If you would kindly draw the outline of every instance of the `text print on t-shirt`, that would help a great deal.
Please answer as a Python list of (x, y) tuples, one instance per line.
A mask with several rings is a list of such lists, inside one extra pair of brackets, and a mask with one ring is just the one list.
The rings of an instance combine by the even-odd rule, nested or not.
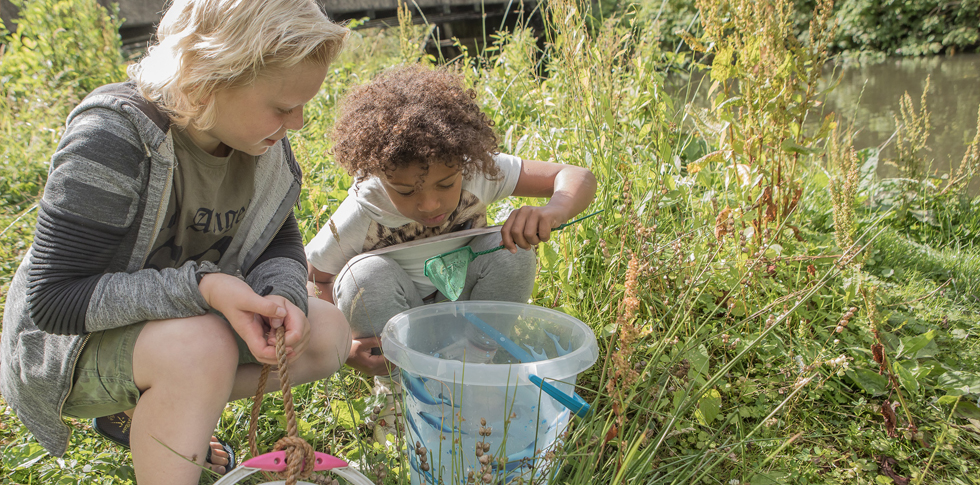
[(238, 209), (200, 207), (191, 211), (183, 211), (178, 206), (157, 237), (157, 244), (148, 257), (146, 267), (158, 269), (169, 267), (179, 267), (188, 261), (219, 261), (226, 251), (244, 218), (251, 199)]

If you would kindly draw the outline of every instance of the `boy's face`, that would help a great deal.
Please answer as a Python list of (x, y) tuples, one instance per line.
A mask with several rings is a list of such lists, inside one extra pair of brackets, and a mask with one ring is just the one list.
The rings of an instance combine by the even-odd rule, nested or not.
[(189, 127), (187, 131), (198, 146), (209, 153), (221, 156), (226, 155), (229, 147), (254, 156), (263, 154), (286, 135), (287, 129), (296, 130), (303, 126), (303, 106), (316, 95), (326, 75), (327, 67), (308, 62), (303, 62), (287, 70), (260, 74), (253, 84), (220, 90), (213, 95), (217, 119), (213, 127), (205, 131), (198, 131)]
[(437, 227), (442, 225), (459, 204), (463, 177), (459, 167), (451, 167), (439, 162), (429, 163), (427, 174), (418, 165), (402, 168), (381, 177), (382, 183), (391, 201), (401, 214), (427, 227)]

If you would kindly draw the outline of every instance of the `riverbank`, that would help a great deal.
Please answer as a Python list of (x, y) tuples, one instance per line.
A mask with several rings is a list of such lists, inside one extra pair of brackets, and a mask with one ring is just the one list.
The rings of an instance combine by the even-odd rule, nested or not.
[[(931, 483), (970, 483), (980, 461), (980, 322), (980, 199), (965, 193), (966, 179), (953, 184), (925, 177), (880, 178), (873, 168), (893, 161), (901, 166), (929, 155), (920, 144), (925, 126), (918, 92), (898, 112), (904, 128), (895, 136), (896, 156), (856, 148), (852, 132), (829, 113), (820, 82), (829, 53), (786, 47), (782, 30), (741, 38), (740, 58), (715, 67), (707, 89), (714, 103), (701, 110), (680, 108), (685, 99), (663, 92), (665, 72), (690, 60), (657, 43), (657, 32), (638, 25), (592, 30), (584, 13), (568, 2), (555, 1), (544, 52), (527, 30), (502, 35), (491, 51), (457, 59), (499, 132), (502, 151), (533, 159), (555, 160), (590, 167), (601, 183), (593, 209), (605, 212), (538, 247), (539, 271), (532, 303), (574, 315), (594, 328), (602, 349), (599, 363), (579, 379), (579, 393), (593, 404), (594, 417), (576, 421), (556, 459), (562, 464), (557, 483)], [(55, 29), (41, 33), (46, 51), (26, 44), (7, 50), (0, 67), (4, 80), (0, 132), (5, 138), (0, 169), (0, 294), (31, 244), (36, 202), (67, 110), (86, 92), (40, 62), (52, 57), (88, 83), (121, 78), (118, 42), (101, 36), (105, 25), (94, 21), (64, 34)], [(362, 83), (386, 67), (402, 62), (429, 62), (420, 47), (423, 28), (357, 32), (306, 112), (306, 127), (290, 137), (303, 166), (305, 186), (296, 215), (307, 241), (345, 197), (351, 181), (330, 159), (328, 133), (338, 101), (351, 85)], [(405, 457), (372, 441), (365, 421), (376, 404), (363, 377), (346, 371), (328, 381), (296, 389), (300, 434), (317, 449), (357, 462), (369, 475), (384, 470), (383, 484), (408, 483)], [(46, 456), (0, 399), (0, 441), (4, 473), (0, 483), (77, 482), (130, 483), (131, 458), (97, 437), (83, 421), (76, 421), (69, 454), (62, 461)], [(244, 454), (250, 403), (235, 402), (226, 409), (217, 432)], [(283, 435), (281, 399), (276, 395), (262, 406), (258, 440), (264, 450)], [(732, 32), (716, 28), (724, 36), (692, 40), (722, 47), (737, 40)], [(757, 15), (738, 19), (746, 28), (766, 19)], [(102, 19), (75, 8), (72, 18)], [(979, 146), (975, 122), (966, 139)], [(978, 164), (976, 156), (967, 165), (969, 178)], [(805, 119), (818, 114), (821, 121), (813, 128)], [(89, 40), (100, 47), (74, 47)]]

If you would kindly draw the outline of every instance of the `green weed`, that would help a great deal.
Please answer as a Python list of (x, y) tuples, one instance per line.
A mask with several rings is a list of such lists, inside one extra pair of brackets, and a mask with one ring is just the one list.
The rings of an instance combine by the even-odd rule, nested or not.
[[(976, 139), (960, 169), (947, 183), (924, 175), (878, 181), (879, 150), (854, 151), (849, 127), (838, 126), (833, 114), (811, 124), (823, 95), (818, 81), (835, 32), (831, 2), (818, 1), (806, 43), (788, 34), (799, 21), (787, 1), (698, 3), (702, 35), (684, 37), (697, 57), (660, 46), (659, 24), (648, 20), (661, 1), (618, 16), (572, 1), (548, 2), (543, 43), (528, 28), (494, 34), (481, 50), (465, 49), (452, 63), (463, 71), (499, 132), (503, 152), (589, 167), (601, 182), (594, 207), (604, 214), (568, 229), (538, 248), (539, 270), (532, 301), (577, 317), (595, 329), (601, 352), (599, 363), (578, 378), (578, 392), (593, 404), (592, 418), (574, 421), (555, 457), (557, 483), (903, 483), (969, 483), (980, 458), (979, 408), (980, 372), (977, 315), (980, 310), (980, 201), (961, 190), (976, 171)], [(0, 285), (6, 285), (31, 242), (33, 211), (66, 111), (93, 86), (121, 77), (117, 38), (105, 35), (108, 16), (92, 13), (72, 19), (76, 35), (95, 43), (83, 54), (60, 45), (11, 40), (0, 63), (4, 79), (0, 126), (9, 141), (3, 146)], [(306, 239), (311, 238), (346, 196), (352, 179), (333, 163), (328, 135), (338, 102), (350, 86), (368, 81), (383, 68), (403, 62), (436, 62), (420, 49), (432, 29), (403, 22), (401, 30), (358, 30), (306, 111), (306, 127), (290, 137), (306, 176), (297, 216)], [(406, 483), (408, 446), (391, 450), (373, 441), (367, 420), (377, 405), (364, 378), (346, 370), (326, 381), (296, 388), (299, 433), (318, 450), (346, 458), (381, 483)], [(133, 472), (128, 454), (115, 452), (79, 421), (65, 460), (48, 458), (0, 400), (4, 475), (0, 483), (72, 482), (130, 483)], [(689, 89), (706, 91), (713, 103), (705, 110), (663, 90), (671, 72), (687, 67), (711, 70), (711, 84)], [(256, 440), (265, 452), (285, 433), (281, 395), (271, 395), (262, 403)], [(216, 430), (242, 453), (246, 450), (250, 402), (230, 403)], [(904, 147), (917, 147), (928, 139), (926, 116), (907, 102)], [(47, 50), (59, 57), (59, 68), (35, 67), (45, 74), (33, 79), (12, 66), (34, 66)], [(57, 39), (59, 16), (35, 24), (33, 37)], [(902, 150), (908, 157), (928, 164), (927, 150)], [(492, 216), (503, 217), (513, 205), (539, 200), (500, 203)], [(53, 13), (65, 1), (46, 0)]]

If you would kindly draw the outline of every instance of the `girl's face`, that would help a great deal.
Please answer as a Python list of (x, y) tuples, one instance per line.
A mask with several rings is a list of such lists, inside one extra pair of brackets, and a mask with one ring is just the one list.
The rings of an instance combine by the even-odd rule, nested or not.
[(443, 163), (435, 162), (429, 164), (427, 173), (423, 172), (422, 168), (416, 165), (399, 169), (381, 177), (382, 183), (391, 201), (401, 214), (427, 227), (437, 227), (442, 225), (459, 204), (463, 177), (459, 167), (451, 167)]
[(210, 130), (200, 131), (188, 127), (187, 131), (198, 146), (207, 152), (222, 157), (234, 149), (255, 156), (263, 154), (286, 135), (287, 129), (297, 130), (303, 127), (303, 106), (316, 95), (327, 73), (327, 67), (309, 62), (302, 62), (290, 69), (262, 74), (250, 85), (219, 90), (213, 96), (216, 113), (216, 122)]

